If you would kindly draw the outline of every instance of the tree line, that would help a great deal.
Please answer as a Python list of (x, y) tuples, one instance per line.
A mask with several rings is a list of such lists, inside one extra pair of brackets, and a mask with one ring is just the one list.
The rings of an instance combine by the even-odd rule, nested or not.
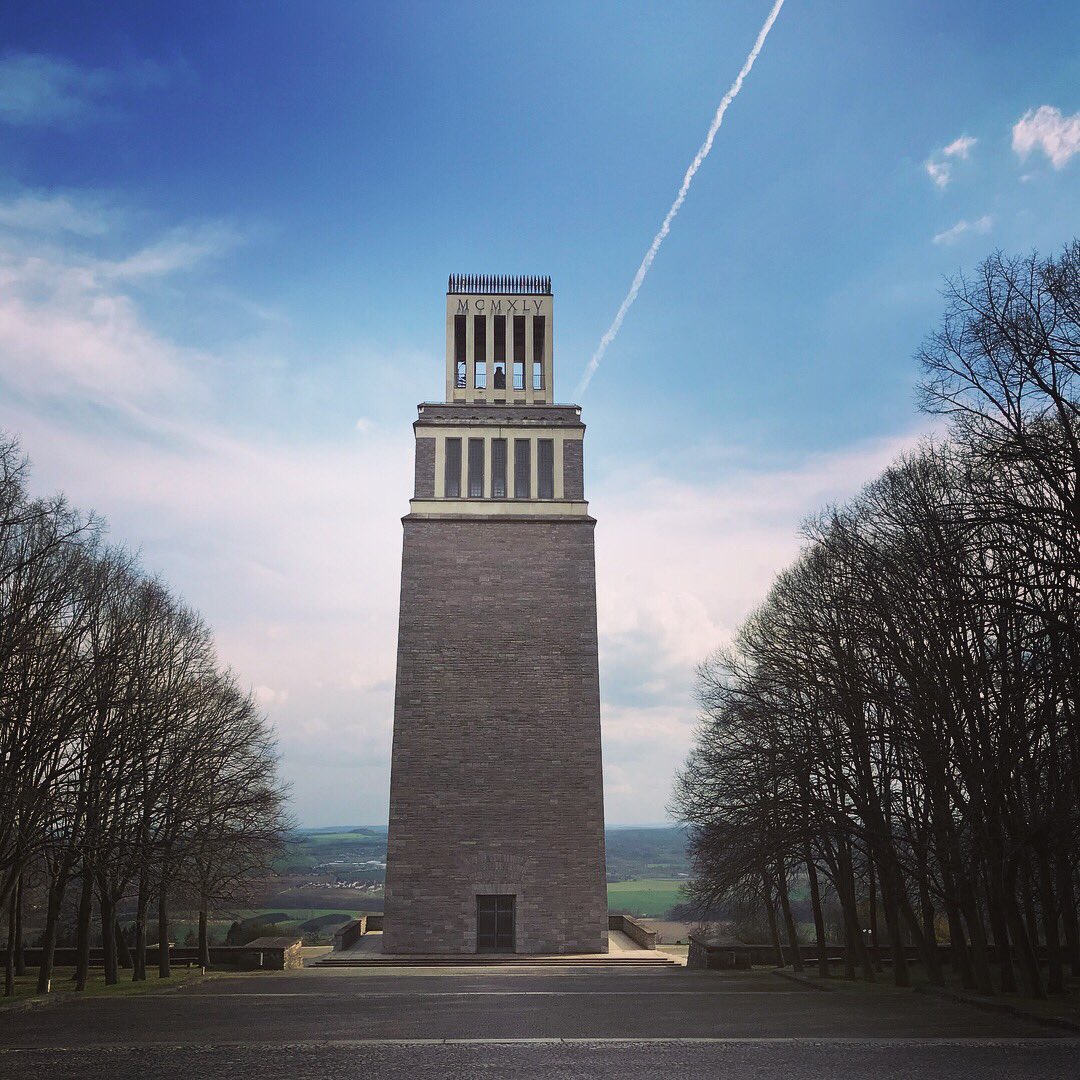
[[(134, 981), (147, 978), (148, 945), (169, 941), (170, 904), (178, 899), (199, 913), (199, 951), (202, 964), (209, 965), (208, 912), (233, 900), (253, 873), (264, 872), (284, 840), (286, 790), (278, 776), (275, 739), (255, 701), (218, 660), (207, 624), (124, 549), (105, 543), (101, 520), (75, 511), (62, 496), (33, 499), (27, 489), (28, 467), (15, 439), (0, 434), (0, 907), (8, 916), (5, 991), (12, 995), (15, 975), (24, 972), (24, 906), (31, 889), (46, 905), (37, 991), (48, 992), (66, 906), (74, 905), (75, 987), (86, 988), (96, 921), (103, 948), (105, 983), (118, 982), (120, 966), (130, 967)], [(130, 947), (116, 917), (121, 903), (134, 907), (134, 944)], [(156, 949), (159, 976), (169, 975), (168, 948)]]
[(840, 907), (846, 974), (872, 980), (879, 969), (871, 944), (889, 945), (895, 983), (909, 985), (908, 951), (912, 945), (930, 983), (944, 984), (944, 949), (966, 988), (1039, 997), (1064, 989), (1067, 969), (1080, 976), (1080, 927), (1077, 912), (1080, 860), (1080, 282), (1080, 243), (1072, 242), (1057, 257), (992, 255), (974, 274), (947, 282), (943, 321), (920, 348), (922, 408), (945, 418), (948, 431), (898, 460), (848, 504), (825, 510), (806, 525), (804, 549), (726, 647), (699, 668), (701, 723), (688, 760), (676, 779), (672, 808), (691, 828), (694, 902), (703, 907), (748, 903), (765, 914), (776, 949), (786, 940), (794, 966), (802, 968), (792, 907), (793, 883), (810, 894), (821, 975), (825, 975), (825, 895)]

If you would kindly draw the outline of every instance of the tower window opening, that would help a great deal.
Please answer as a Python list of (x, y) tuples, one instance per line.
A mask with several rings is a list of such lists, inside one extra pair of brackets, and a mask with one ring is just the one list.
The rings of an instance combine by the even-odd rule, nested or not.
[(519, 363), (524, 366), (525, 360), (525, 316), (514, 316), (513, 321), (513, 358), (515, 366)]
[(492, 442), (491, 471), (492, 497), (499, 499), (507, 498), (507, 440), (503, 438), (495, 438)]
[(484, 438), (469, 438), (468, 443), (468, 493), (470, 498), (482, 498), (484, 493)]
[(487, 381), (486, 362), (482, 361), (476, 361), (474, 368), (474, 376), (475, 374), (474, 384), (476, 389), (485, 389), (487, 385)]
[(500, 389), (505, 390), (506, 386), (506, 370), (505, 363), (497, 360), (493, 362), (493, 388), (498, 390)]
[(533, 336), (533, 390), (540, 390), (544, 388), (543, 369), (546, 340), (546, 318), (542, 315), (533, 316), (532, 324)]
[(448, 498), (459, 498), (461, 494), (461, 439), (448, 437), (445, 441), (445, 456), (444, 495)]
[[(477, 375), (476, 388), (482, 388), (486, 383), (486, 363), (487, 359), (486, 340), (486, 316), (478, 314), (473, 316), (473, 352), (475, 368)], [(482, 376), (485, 381), (481, 381)]]
[(455, 370), (455, 384), (457, 388), (466, 388), (466, 369), (467, 357), (466, 332), (467, 324), (465, 315), (454, 315), (454, 348)]
[(539, 439), (537, 445), (538, 491), (538, 499), (554, 499), (554, 441), (550, 439)]
[(493, 329), (493, 360), (497, 362), (501, 361), (505, 363), (506, 359), (506, 315), (495, 315)]
[(514, 499), (531, 499), (531, 441), (527, 439), (514, 439)]

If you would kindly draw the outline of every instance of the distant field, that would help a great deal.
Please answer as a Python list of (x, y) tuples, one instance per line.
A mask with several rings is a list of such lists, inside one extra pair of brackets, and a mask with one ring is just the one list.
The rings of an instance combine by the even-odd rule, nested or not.
[(673, 905), (686, 901), (681, 889), (685, 880), (659, 879), (638, 879), (607, 884), (609, 910), (622, 911), (635, 915), (658, 918), (666, 914)]
[(289, 916), (288, 920), (279, 922), (279, 926), (291, 923), (299, 923), (332, 914), (340, 914), (352, 919), (368, 909), (343, 907), (333, 908), (307, 909), (276, 907), (271, 908), (247, 909), (237, 913), (238, 919), (248, 919), (256, 916), (284, 912)]
[(356, 832), (344, 831), (342, 832), (314, 833), (306, 833), (298, 835), (297, 840), (304, 845), (324, 847), (345, 844), (373, 844), (380, 843), (385, 845), (385, 834), (380, 834), (369, 832)]

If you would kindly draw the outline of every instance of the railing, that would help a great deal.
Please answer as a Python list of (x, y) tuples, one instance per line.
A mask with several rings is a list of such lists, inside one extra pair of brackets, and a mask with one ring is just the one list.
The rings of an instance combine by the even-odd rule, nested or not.
[(451, 274), (448, 278), (447, 294), (463, 294), (467, 293), (491, 295), (551, 295), (551, 276), (527, 275), (465, 275)]

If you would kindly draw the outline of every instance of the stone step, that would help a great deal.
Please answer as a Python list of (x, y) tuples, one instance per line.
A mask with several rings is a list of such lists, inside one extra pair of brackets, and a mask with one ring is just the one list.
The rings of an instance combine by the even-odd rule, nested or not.
[(314, 966), (325, 967), (456, 967), (467, 966), (500, 967), (513, 966), (610, 968), (629, 969), (667, 969), (680, 966), (668, 956), (614, 957), (607, 956), (585, 957), (535, 956), (511, 955), (494, 957), (473, 955), (455, 956), (418, 956), (394, 957), (361, 954), (354, 956), (329, 956), (319, 959)]

